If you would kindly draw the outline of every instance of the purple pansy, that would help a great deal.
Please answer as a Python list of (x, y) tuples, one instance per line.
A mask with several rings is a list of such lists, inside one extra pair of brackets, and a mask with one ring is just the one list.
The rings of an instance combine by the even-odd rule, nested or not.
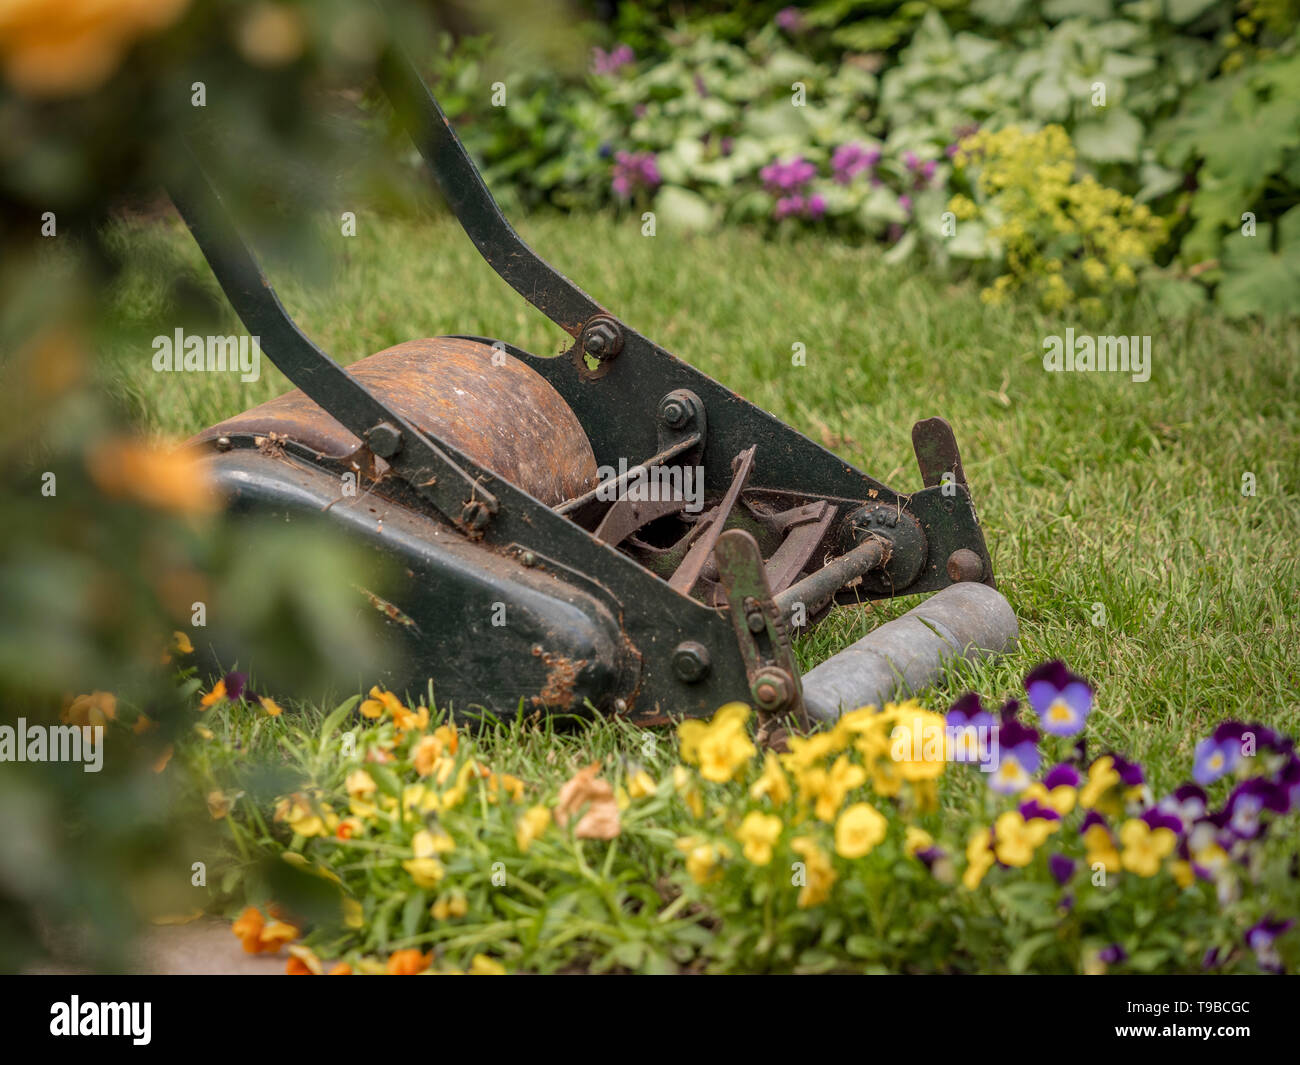
[(1061, 736), (1072, 736), (1082, 731), (1093, 705), (1094, 691), (1087, 681), (1069, 671), (1061, 660), (1053, 660), (1035, 668), (1025, 677), (1025, 687), (1029, 704), (1038, 716), (1044, 730), (1050, 734)]
[(997, 768), (990, 774), (989, 787), (1002, 794), (1013, 794), (1027, 787), (1040, 765), (1041, 756), (1037, 748), (1039, 734), (1036, 730), (1021, 723), (1017, 718), (1019, 703), (1011, 699), (1003, 707), (998, 728), (999, 760)]
[(1248, 728), (1238, 721), (1226, 721), (1219, 725), (1211, 736), (1201, 741), (1195, 748), (1193, 776), (1198, 785), (1207, 786), (1235, 769), (1242, 759), (1243, 738)]
[(1127, 960), (1128, 955), (1124, 948), (1118, 943), (1112, 943), (1098, 952), (1098, 960), (1106, 964), (1118, 964)]
[(248, 679), (246, 674), (239, 672), (229, 672), (224, 676), (223, 681), (227, 698), (232, 702), (239, 701), (244, 694)]
[(1081, 778), (1076, 767), (1067, 763), (1062, 763), (1053, 767), (1043, 778), (1043, 785), (1049, 792), (1058, 787), (1078, 787)]
[(621, 151), (616, 153), (612, 184), (613, 190), (620, 199), (628, 200), (641, 191), (652, 191), (660, 185), (661, 179), (655, 156), (649, 152), (636, 153)]
[(1073, 859), (1058, 853), (1050, 856), (1048, 863), (1050, 873), (1059, 885), (1064, 886), (1073, 876), (1077, 863)]
[(1207, 795), (1202, 788), (1193, 784), (1183, 784), (1170, 795), (1160, 800), (1157, 808), (1176, 817), (1185, 825), (1192, 823), (1204, 816), (1208, 809)]
[(1177, 835), (1181, 835), (1184, 830), (1184, 823), (1177, 815), (1160, 810), (1157, 806), (1142, 812), (1140, 818), (1153, 830), (1166, 827)]
[(1296, 923), (1292, 918), (1281, 922), (1266, 915), (1263, 919), (1248, 929), (1245, 938), (1247, 944), (1255, 954), (1262, 969), (1280, 974), (1283, 970), (1282, 960), (1276, 949), (1275, 941)]
[(1263, 829), (1259, 816), (1266, 810), (1278, 814), (1286, 813), (1289, 804), (1286, 792), (1276, 784), (1262, 777), (1255, 777), (1241, 783), (1234, 789), (1225, 805), (1224, 811), (1227, 815), (1226, 827), (1239, 839), (1256, 839)]
[[(995, 719), (992, 713), (984, 707), (978, 694), (970, 691), (958, 698), (946, 715), (945, 722), (949, 735), (953, 739), (949, 756), (953, 761), (961, 763), (985, 761), (988, 755), (989, 742), (987, 738), (995, 727)], [(986, 739), (981, 743), (981, 736)]]

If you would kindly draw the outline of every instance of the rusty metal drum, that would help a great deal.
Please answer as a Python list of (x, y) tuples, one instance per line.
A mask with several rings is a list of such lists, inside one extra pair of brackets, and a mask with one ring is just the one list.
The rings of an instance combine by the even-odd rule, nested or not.
[[(445, 442), (550, 507), (575, 497), (596, 486), (597, 470), (594, 453), (578, 419), (557, 391), (530, 366), (491, 346), (464, 339), (442, 337), (410, 341), (365, 357), (347, 369), (379, 398), (431, 437)], [(279, 435), (328, 457), (342, 459), (363, 446), (358, 439), (299, 390), (294, 390), (207, 429), (193, 439), (198, 443), (236, 435)]]

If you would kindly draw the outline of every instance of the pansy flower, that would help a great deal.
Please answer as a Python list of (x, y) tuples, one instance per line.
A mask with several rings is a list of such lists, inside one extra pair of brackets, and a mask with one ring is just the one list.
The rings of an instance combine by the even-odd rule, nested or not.
[(1204, 816), (1208, 808), (1207, 794), (1200, 786), (1193, 784), (1183, 784), (1171, 794), (1160, 800), (1158, 807), (1161, 811), (1168, 813), (1178, 818), (1185, 827)]
[(1014, 794), (1028, 787), (1041, 762), (1041, 756), (1037, 746), (1039, 735), (1037, 730), (1023, 724), (1017, 718), (1018, 702), (1010, 699), (1003, 707), (998, 727), (999, 759), (997, 767), (990, 775), (989, 785), (993, 790), (1003, 794)]
[(1090, 810), (1085, 816), (1080, 826), (1080, 832), (1086, 851), (1085, 860), (1090, 867), (1100, 866), (1108, 872), (1119, 872), (1121, 867), (1120, 856), (1113, 836), (1104, 818), (1097, 811)]
[(1077, 790), (1080, 780), (1078, 772), (1071, 764), (1059, 764), (1048, 771), (1042, 781), (1032, 783), (1026, 790), (1025, 794), (1027, 798), (1033, 799), (1053, 810), (1061, 816), (1068, 815), (1074, 808), (1077, 798)]
[(630, 200), (639, 192), (653, 192), (661, 183), (661, 177), (654, 154), (649, 152), (634, 152), (620, 151), (615, 154), (615, 164), (613, 169), (612, 188), (616, 196), (622, 200)]
[(1054, 854), (1049, 857), (1048, 865), (1050, 873), (1059, 885), (1064, 886), (1072, 878), (1077, 864), (1073, 859), (1061, 854)]
[(1108, 965), (1113, 964), (1119, 964), (1127, 960), (1128, 955), (1124, 948), (1119, 943), (1113, 943), (1099, 950), (1097, 956), (1098, 960)]
[(1276, 949), (1276, 940), (1296, 923), (1292, 918), (1281, 922), (1266, 915), (1263, 919), (1248, 929), (1245, 939), (1247, 944), (1254, 952), (1261, 968), (1274, 973), (1283, 973), (1282, 959)]
[(1275, 784), (1262, 777), (1256, 777), (1243, 782), (1234, 789), (1225, 806), (1227, 817), (1226, 827), (1240, 839), (1256, 839), (1264, 828), (1259, 816), (1266, 810), (1278, 814), (1286, 812), (1288, 805), (1286, 793)]
[(1237, 721), (1227, 721), (1218, 726), (1213, 734), (1199, 743), (1195, 750), (1193, 776), (1197, 784), (1207, 786), (1235, 769), (1242, 759), (1242, 739), (1246, 731), (1246, 726)]
[(984, 705), (976, 692), (968, 692), (956, 700), (945, 717), (946, 733), (948, 740), (948, 760), (961, 763), (987, 761), (989, 745), (987, 739), (981, 745), (980, 736), (988, 737), (995, 726), (995, 717)]

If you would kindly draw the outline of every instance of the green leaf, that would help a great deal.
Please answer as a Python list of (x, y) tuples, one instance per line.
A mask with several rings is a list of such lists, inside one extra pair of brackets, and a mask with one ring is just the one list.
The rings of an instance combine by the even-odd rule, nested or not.
[(664, 185), (660, 189), (654, 202), (654, 209), (658, 223), (670, 232), (678, 233), (701, 232), (708, 231), (716, 224), (715, 209), (700, 195), (690, 190), (672, 185)]
[(1219, 0), (1166, 0), (1166, 13), (1169, 21), (1177, 25), (1182, 25), (1190, 22), (1214, 6)]
[(1224, 277), (1216, 293), (1217, 301), (1224, 312), (1234, 317), (1279, 314), (1295, 311), (1300, 305), (1300, 207), (1293, 207), (1278, 224), (1280, 251), (1271, 251), (1272, 226), (1263, 224), (1252, 238), (1238, 233), (1226, 239), (1223, 246)]
[(1126, 110), (1118, 107), (1108, 110), (1101, 119), (1078, 123), (1074, 133), (1074, 142), (1081, 156), (1095, 162), (1136, 162), (1143, 135), (1143, 127), (1140, 121)]
[(1013, 973), (1021, 973), (1027, 970), (1035, 955), (1039, 951), (1053, 942), (1056, 938), (1057, 932), (1053, 930), (1031, 936), (1021, 941), (1012, 952), (1008, 958), (1008, 970)]

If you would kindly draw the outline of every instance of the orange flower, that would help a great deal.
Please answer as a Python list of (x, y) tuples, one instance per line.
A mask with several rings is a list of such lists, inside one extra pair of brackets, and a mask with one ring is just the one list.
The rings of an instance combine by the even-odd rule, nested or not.
[(282, 712), (282, 708), (272, 699), (268, 696), (260, 696), (260, 704), (269, 716), (274, 717), (280, 716)]
[(200, 701), (201, 706), (205, 709), (210, 707), (223, 700), (227, 697), (226, 687), (224, 678), (216, 683), (210, 692), (204, 695)]
[(116, 697), (111, 693), (100, 691), (76, 696), (61, 714), (61, 721), (66, 724), (85, 726), (103, 725), (116, 719)]
[(126, 499), (159, 509), (185, 514), (200, 514), (214, 512), (220, 505), (206, 469), (191, 452), (160, 449), (157, 445), (129, 437), (117, 436), (98, 442), (87, 455), (86, 462), (91, 479), (105, 497)]
[(617, 837), (621, 830), (620, 816), (617, 803), (610, 784), (596, 776), (601, 764), (596, 762), (579, 771), (561, 787), (555, 810), (556, 821), (562, 826), (585, 804), (590, 803), (587, 813), (581, 818), (575, 829), (576, 837), (608, 840)]
[(353, 971), (351, 965), (345, 962), (342, 962), (335, 965), (330, 971), (328, 975), (352, 975)]
[(401, 732), (414, 731), (422, 731), (427, 725), (429, 721), (429, 711), (427, 707), (420, 707), (417, 713), (400, 704), (391, 710), (395, 727)]
[(432, 961), (432, 953), (422, 953), (417, 949), (411, 948), (396, 951), (391, 954), (387, 960), (386, 971), (389, 975), (418, 975), (427, 969)]
[(117, 0), (109, 4), (99, 0), (9, 0), (0, 6), (0, 52), (6, 77), (19, 91), (36, 96), (64, 96), (82, 94), (97, 88), (113, 74), (126, 51), (138, 37), (162, 30), (176, 20), (188, 4), (188, 0)]
[(359, 709), (361, 714), (365, 717), (372, 720), (380, 718), (386, 710), (391, 713), (404, 709), (399, 699), (392, 693), (375, 686), (369, 690), (369, 698), (361, 702)]
[(241, 941), (244, 951), (251, 954), (264, 953), (278, 953), (283, 945), (289, 943), (300, 935), (300, 930), (283, 920), (273, 919), (268, 923), (258, 908), (250, 906), (246, 908), (237, 920), (232, 923), (232, 931)]

